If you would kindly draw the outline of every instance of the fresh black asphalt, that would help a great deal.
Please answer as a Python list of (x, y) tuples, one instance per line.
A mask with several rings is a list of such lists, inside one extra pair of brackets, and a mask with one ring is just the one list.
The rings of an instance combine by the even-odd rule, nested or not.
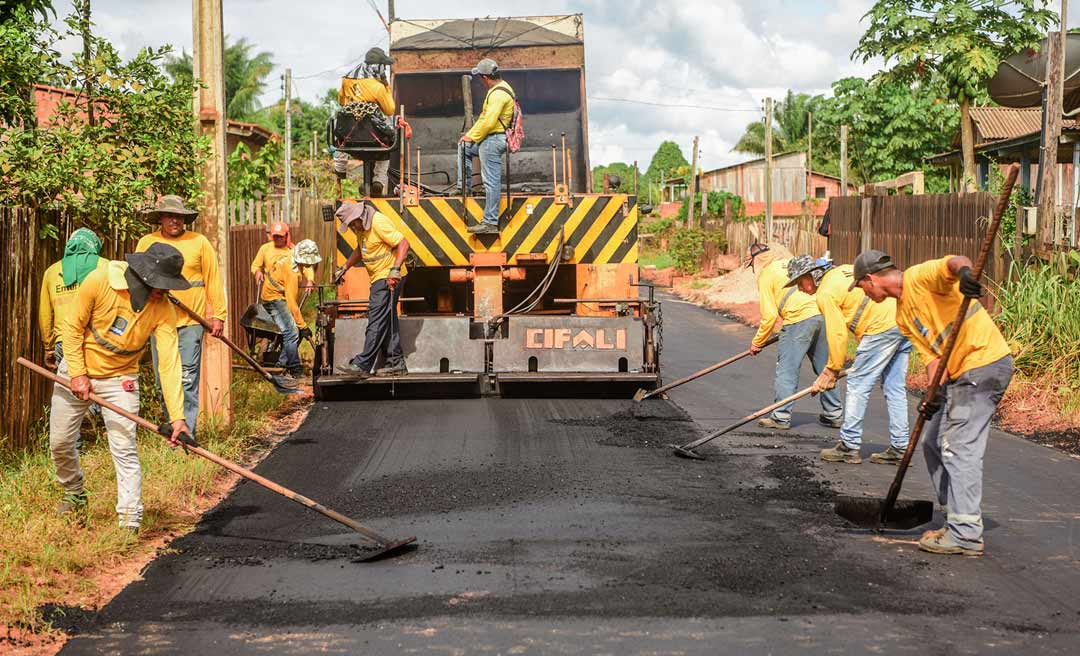
[[(884, 494), (895, 468), (876, 465), (829, 465), (815, 461), (816, 451), (832, 444), (836, 432), (817, 425), (815, 400), (797, 405), (792, 432), (770, 433), (750, 425), (705, 447), (704, 463), (675, 458), (664, 445), (689, 440), (771, 402), (773, 352), (762, 353), (670, 393), (678, 406), (645, 421), (634, 417), (628, 401), (568, 399), (469, 399), (315, 403), (306, 422), (259, 465), (257, 471), (392, 536), (418, 535), (419, 548), (396, 558), (360, 564), (357, 537), (337, 524), (244, 482), (189, 535), (176, 541), (96, 617), (73, 613), (67, 628), (76, 633), (63, 654), (311, 654), (688, 654), (749, 653), (1076, 654), (1080, 634), (1080, 460), (1009, 435), (995, 432), (988, 451), (984, 506), (988, 555), (981, 559), (932, 556), (914, 548), (919, 531), (881, 535), (849, 528), (830, 511), (835, 493)], [(663, 360), (669, 381), (744, 349), (753, 331), (707, 311), (666, 298)], [(884, 401), (872, 398), (864, 456), (886, 446)], [(916, 458), (903, 496), (930, 498), (921, 457)]]

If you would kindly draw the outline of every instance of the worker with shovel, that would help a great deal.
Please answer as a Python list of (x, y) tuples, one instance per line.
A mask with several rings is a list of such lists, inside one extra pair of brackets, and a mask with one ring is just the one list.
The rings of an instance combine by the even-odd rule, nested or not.
[[(265, 272), (275, 262), (280, 259), (288, 259), (292, 257), (294, 245), (292, 242), (289, 225), (281, 220), (271, 223), (268, 229), (269, 240), (261, 245), (252, 261), (250, 269), (255, 278), (256, 288), (261, 290), (265, 282)], [(311, 267), (303, 271), (301, 287), (305, 289), (314, 289), (314, 271)]]
[[(70, 388), (54, 384), (49, 421), (49, 444), (58, 479), (66, 492), (58, 510), (62, 514), (74, 514), (86, 520), (87, 498), (76, 445), (82, 421), (90, 405), (90, 392), (131, 413), (139, 412), (138, 366), (143, 349), (153, 335), (161, 352), (153, 365), (162, 385), (166, 414), (172, 428), (170, 442), (177, 445), (182, 434), (190, 432), (186, 422), (175, 309), (165, 298), (167, 290), (184, 291), (191, 285), (183, 276), (184, 258), (174, 246), (155, 242), (144, 252), (126, 255), (126, 262), (110, 262), (107, 268), (91, 272), (84, 280), (58, 335), (65, 351), (57, 373), (70, 377)], [(136, 447), (136, 423), (106, 408), (103, 415), (116, 474), (118, 525), (134, 534), (138, 532), (143, 512), (141, 500), (141, 468)]]
[[(815, 373), (820, 373), (825, 367), (828, 357), (828, 347), (823, 333), (824, 323), (812, 297), (797, 289), (785, 289), (789, 270), (805, 271), (815, 261), (809, 256), (783, 257), (787, 250), (779, 244), (755, 244), (750, 246), (750, 264), (756, 271), (762, 321), (749, 349), (755, 355), (762, 350), (778, 319), (782, 321), (775, 374), (774, 391), (775, 401), (787, 398), (796, 392), (803, 359), (809, 359)], [(843, 409), (836, 391), (828, 391), (820, 395), (822, 412), (818, 419), (821, 424), (833, 428), (840, 427)], [(758, 425), (763, 428), (778, 430), (790, 429), (792, 402), (773, 411), (771, 415), (758, 421)]]
[(348, 269), (362, 262), (370, 278), (366, 333), (362, 352), (355, 355), (340, 371), (363, 379), (369, 377), (378, 355), (385, 354), (385, 365), (374, 373), (378, 376), (406, 375), (407, 371), (400, 340), (397, 306), (407, 269), (404, 263), (409, 251), (409, 244), (398, 226), (387, 216), (377, 211), (370, 202), (344, 202), (335, 214), (340, 220), (339, 235), (352, 230), (358, 243), (346, 263), (335, 272), (335, 283), (340, 283)]
[(985, 293), (967, 256), (946, 256), (901, 271), (886, 253), (869, 249), (856, 258), (851, 286), (860, 288), (876, 304), (895, 299), (897, 325), (927, 364), (931, 381), (937, 368), (944, 366), (943, 387), (935, 398), (925, 400), (919, 410), (927, 419), (923, 448), (932, 483), (946, 512), (946, 527), (924, 533), (918, 548), (931, 553), (982, 556), (984, 549), (981, 509), (983, 460), (992, 418), (1011, 380), (1014, 368), (1009, 346), (988, 313), (976, 300), (970, 304), (947, 362), (941, 362), (941, 355), (964, 297), (977, 300)]
[(851, 265), (834, 266), (828, 260), (819, 260), (811, 271), (820, 272), (818, 278), (803, 270), (787, 284), (813, 296), (824, 320), (829, 355), (827, 364), (813, 385), (814, 393), (825, 393), (834, 389), (846, 359), (849, 333), (854, 335), (857, 345), (854, 362), (848, 370), (845, 413), (838, 443), (832, 448), (821, 450), (821, 459), (827, 462), (860, 464), (862, 460), (860, 451), (864, 418), (871, 391), (876, 384), (881, 384), (888, 407), (890, 446), (884, 451), (870, 455), (871, 463), (898, 465), (909, 442), (908, 411), (906, 381), (911, 344), (901, 333), (896, 324), (896, 303), (894, 299), (885, 299), (879, 303), (872, 303), (863, 291), (852, 285), (853, 269)]
[[(197, 218), (199, 212), (186, 208), (180, 196), (166, 195), (147, 214), (150, 220), (160, 224), (160, 230), (141, 237), (135, 249), (137, 253), (146, 252), (153, 244), (166, 244), (178, 250), (183, 258), (183, 274), (190, 284), (189, 288), (177, 292), (176, 297), (200, 316), (205, 316), (208, 303), (212, 311), (209, 321), (212, 335), (217, 338), (224, 334), (227, 304), (223, 281), (219, 271), (217, 254), (205, 235), (187, 229), (189, 224)], [(202, 344), (205, 330), (196, 320), (186, 315), (177, 316), (176, 326), (182, 370), (184, 417), (194, 436), (198, 417)], [(155, 337), (151, 337), (151, 351), (156, 372), (160, 355)], [(158, 391), (164, 388), (158, 379)]]
[(299, 301), (299, 282), (304, 270), (322, 261), (317, 246), (312, 240), (304, 240), (288, 251), (289, 256), (269, 258), (264, 264), (264, 275), (260, 301), (282, 333), (282, 350), (277, 364), (285, 370), (287, 375), (295, 379), (304, 375), (299, 353), (299, 342), (306, 337), (311, 337), (311, 331), (304, 320)]

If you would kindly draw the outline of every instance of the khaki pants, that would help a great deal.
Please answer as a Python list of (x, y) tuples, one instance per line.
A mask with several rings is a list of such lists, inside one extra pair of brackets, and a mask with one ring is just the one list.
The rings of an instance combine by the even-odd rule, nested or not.
[[(78, 399), (66, 387), (54, 385), (51, 403), (49, 434), (50, 448), (58, 479), (66, 493), (82, 493), (84, 489), (84, 475), (80, 465), (77, 445), (81, 423), (92, 403)], [(141, 499), (141, 468), (136, 447), (136, 424), (103, 407), (102, 413), (115, 470), (117, 486), (117, 512), (120, 526), (135, 527), (140, 526), (143, 510)], [(104, 399), (132, 413), (139, 412), (139, 395), (137, 378), (130, 376), (91, 380), (92, 391)], [(67, 362), (61, 362), (58, 371), (59, 375), (68, 376)], [(123, 389), (126, 381), (130, 391)]]

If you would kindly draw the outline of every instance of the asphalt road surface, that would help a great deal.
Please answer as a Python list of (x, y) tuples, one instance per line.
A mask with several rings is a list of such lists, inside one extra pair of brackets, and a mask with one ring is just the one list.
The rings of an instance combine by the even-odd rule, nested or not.
[[(761, 432), (751, 425), (704, 448), (704, 463), (675, 458), (663, 445), (688, 440), (772, 402), (773, 350), (671, 392), (681, 409), (653, 400), (657, 418), (635, 419), (627, 400), (497, 399), (316, 403), (306, 422), (258, 467), (258, 471), (392, 536), (418, 535), (417, 550), (375, 563), (358, 563), (358, 539), (333, 522), (244, 482), (190, 535), (178, 540), (95, 618), (72, 614), (67, 624), (79, 633), (61, 653), (184, 654), (278, 653), (547, 654), (881, 653), (950, 654), (1077, 653), (1080, 634), (1080, 460), (995, 432), (988, 450), (984, 507), (988, 556), (980, 559), (926, 555), (914, 547), (920, 530), (882, 535), (850, 528), (830, 511), (835, 492), (884, 494), (895, 468), (877, 465), (829, 465), (815, 461), (818, 450), (834, 443), (836, 432), (816, 425), (817, 401), (800, 401), (790, 433)], [(714, 314), (669, 298), (665, 303), (665, 372), (670, 381), (745, 348), (752, 331)], [(863, 456), (886, 447), (884, 401), (872, 399)], [(924, 465), (917, 455), (903, 496), (931, 499)]]

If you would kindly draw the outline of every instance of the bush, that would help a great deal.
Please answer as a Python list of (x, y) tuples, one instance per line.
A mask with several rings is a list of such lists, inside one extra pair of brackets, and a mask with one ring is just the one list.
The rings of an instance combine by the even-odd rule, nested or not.
[(670, 254), (674, 259), (677, 270), (685, 274), (693, 274), (700, 270), (700, 261), (704, 253), (705, 233), (697, 229), (683, 229), (675, 231), (670, 247)]
[[(731, 201), (734, 220), (738, 220), (742, 217), (744, 205), (740, 196), (729, 192), (720, 191), (716, 192), (708, 192), (706, 196), (706, 218), (719, 218), (723, 217), (725, 201)], [(674, 218), (681, 226), (686, 224), (688, 210), (688, 202), (684, 200), (677, 214)], [(695, 222), (699, 221), (700, 211), (703, 194), (698, 192), (695, 196)]]

